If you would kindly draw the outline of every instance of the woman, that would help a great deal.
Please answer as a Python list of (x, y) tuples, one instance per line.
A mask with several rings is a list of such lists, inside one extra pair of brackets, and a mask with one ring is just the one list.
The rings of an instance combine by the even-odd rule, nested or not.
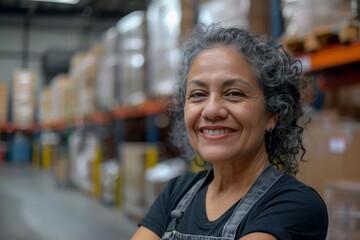
[[(178, 144), (192, 158), (195, 153), (212, 166), (210, 170), (198, 173), (190, 173), (172, 180), (158, 197), (145, 218), (141, 221), (139, 229), (133, 236), (132, 240), (179, 239), (235, 239), (250, 240), (297, 239), (318, 240), (326, 238), (328, 222), (326, 207), (319, 195), (313, 189), (298, 181), (294, 177), (298, 169), (298, 158), (302, 159), (305, 152), (301, 138), (302, 128), (298, 123), (303, 114), (301, 94), (304, 85), (299, 62), (284, 52), (282, 48), (274, 46), (270, 40), (237, 28), (223, 28), (217, 25), (196, 27), (191, 37), (185, 45), (183, 60), (178, 79), (178, 106), (174, 111), (179, 117), (176, 126)], [(182, 134), (178, 131), (186, 128), (186, 133)], [(192, 149), (188, 148), (187, 138)]]

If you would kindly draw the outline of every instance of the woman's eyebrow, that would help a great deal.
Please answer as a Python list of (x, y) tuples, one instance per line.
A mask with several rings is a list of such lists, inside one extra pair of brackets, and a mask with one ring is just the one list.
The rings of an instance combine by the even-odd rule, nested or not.
[(191, 85), (201, 86), (202, 87), (206, 87), (207, 85), (206, 83), (200, 80), (194, 79), (192, 80), (191, 80), (187, 83), (187, 87)]
[(229, 79), (224, 81), (222, 85), (225, 87), (230, 86), (234, 84), (238, 83), (242, 85), (246, 85), (246, 86), (250, 87), (250, 84), (246, 81), (242, 79), (238, 79), (239, 78), (235, 79)]
[[(222, 83), (222, 87), (227, 87), (235, 84), (239, 84), (243, 85), (247, 87), (251, 87), (249, 83), (246, 81), (242, 79), (238, 78), (234, 79), (230, 79), (226, 80)], [(202, 87), (206, 87), (209, 85), (203, 81), (196, 79), (192, 79), (187, 83), (187, 87), (194, 85)]]

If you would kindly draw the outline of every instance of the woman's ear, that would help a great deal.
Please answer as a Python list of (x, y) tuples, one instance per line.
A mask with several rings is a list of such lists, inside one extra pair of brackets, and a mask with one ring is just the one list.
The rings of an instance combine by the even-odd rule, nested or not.
[(272, 129), (274, 129), (278, 121), (279, 117), (279, 113), (272, 113), (268, 112), (267, 128), (266, 126), (266, 128), (267, 130), (271, 128)]

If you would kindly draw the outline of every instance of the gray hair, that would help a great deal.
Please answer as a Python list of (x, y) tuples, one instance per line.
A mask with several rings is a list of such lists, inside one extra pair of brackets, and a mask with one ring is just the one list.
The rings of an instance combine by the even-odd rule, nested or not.
[(266, 109), (270, 114), (274, 114), (278, 116), (278, 120), (276, 125), (272, 132), (266, 132), (265, 137), (267, 152), (271, 163), (275, 165), (285, 173), (295, 175), (298, 171), (298, 161), (297, 156), (301, 155), (299, 160), (304, 161), (303, 157), (306, 151), (303, 145), (301, 136), (304, 128), (300, 126), (300, 119), (304, 114), (301, 93), (307, 83), (302, 76), (302, 70), (301, 63), (293, 57), (284, 51), (282, 47), (277, 46), (268, 38), (237, 28), (224, 28), (216, 24), (213, 24), (208, 26), (200, 24), (195, 27), (183, 48), (183, 56), (181, 66), (177, 78), (177, 88), (175, 94), (176, 100), (173, 107), (170, 110), (170, 114), (173, 118), (172, 130), (170, 133), (174, 145), (180, 149), (184, 158), (189, 159), (194, 158), (195, 154), (188, 140), (184, 119), (184, 110), (186, 87), (186, 82), (189, 70), (194, 59), (198, 54), (204, 50), (220, 46), (227, 46), (231, 47), (240, 53), (250, 65), (251, 70), (262, 89), (264, 96)]

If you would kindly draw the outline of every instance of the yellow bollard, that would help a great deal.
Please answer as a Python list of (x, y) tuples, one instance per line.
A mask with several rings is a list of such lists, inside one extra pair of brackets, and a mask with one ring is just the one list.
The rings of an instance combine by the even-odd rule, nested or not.
[(122, 191), (122, 177), (121, 170), (119, 170), (119, 174), (117, 180), (116, 178), (115, 194), (114, 192), (115, 196), (115, 205), (117, 206), (121, 206), (123, 200)]
[(100, 145), (97, 145), (96, 148), (95, 157), (94, 161), (92, 165), (93, 186), (93, 190), (92, 194), (95, 198), (99, 198), (101, 194), (101, 168), (100, 170), (102, 159), (102, 150)]
[(44, 170), (48, 170), (50, 169), (51, 161), (51, 146), (47, 144), (44, 144), (42, 147), (42, 166)]
[(149, 144), (147, 147), (146, 153), (146, 157), (145, 168), (147, 169), (154, 166), (158, 163), (158, 150), (155, 144)]

